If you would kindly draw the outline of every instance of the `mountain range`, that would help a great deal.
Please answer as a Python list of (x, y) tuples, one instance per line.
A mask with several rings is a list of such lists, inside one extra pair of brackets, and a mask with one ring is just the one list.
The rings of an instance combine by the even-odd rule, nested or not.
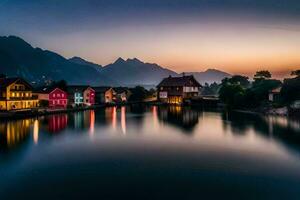
[[(157, 64), (143, 62), (136, 58), (126, 60), (119, 58), (113, 63), (104, 66), (88, 61), (76, 56), (72, 58), (68, 59), (54, 52), (33, 47), (21, 38), (14, 36), (0, 37), (0, 73), (5, 74), (8, 76), (20, 76), (33, 83), (42, 84), (48, 80), (65, 80), (70, 84), (108, 85), (115, 86), (120, 85), (124, 86), (147, 85), (153, 86), (159, 83), (164, 78), (170, 75), (173, 76), (180, 76), (180, 74), (166, 68), (161, 67)], [(223, 78), (231, 76), (230, 74), (214, 69), (210, 69), (204, 72), (188, 72), (185, 74), (192, 74), (201, 84), (215, 82), (220, 82)]]

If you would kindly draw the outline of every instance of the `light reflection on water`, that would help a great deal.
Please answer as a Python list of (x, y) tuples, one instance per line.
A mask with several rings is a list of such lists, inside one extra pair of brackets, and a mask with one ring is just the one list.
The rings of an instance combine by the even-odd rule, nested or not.
[[(240, 113), (225, 113), (210, 111), (202, 111), (180, 106), (164, 107), (124, 106), (122, 107), (109, 107), (104, 109), (54, 115), (31, 119), (4, 122), (0, 122), (0, 172), (3, 176), (0, 185), (9, 189), (13, 187), (21, 191), (26, 190), (19, 185), (20, 173), (24, 172), (40, 181), (40, 176), (48, 180), (52, 177), (58, 177), (63, 175), (66, 180), (82, 180), (95, 182), (95, 177), (108, 181), (119, 180), (120, 176), (131, 180), (128, 174), (134, 175), (139, 182), (144, 180), (146, 185), (155, 176), (158, 183), (157, 192), (162, 193), (159, 183), (168, 184), (170, 188), (182, 188), (174, 180), (188, 181), (189, 190), (197, 185), (205, 184), (209, 192), (210, 186), (217, 190), (228, 192), (225, 186), (214, 183), (216, 173), (225, 184), (239, 185), (242, 197), (245, 193), (242, 184), (250, 187), (252, 192), (269, 196), (269, 192), (263, 191), (253, 185), (266, 183), (276, 197), (276, 187), (281, 187), (281, 192), (291, 198), (295, 197), (292, 192), (299, 191), (295, 184), (300, 183), (300, 125), (299, 121), (283, 117), (251, 115)], [(252, 178), (262, 180), (260, 183), (253, 182)], [(78, 170), (82, 170), (88, 173), (83, 176)], [(156, 178), (156, 174), (166, 174), (160, 178)], [(29, 190), (32, 183), (25, 181)], [(89, 179), (85, 177), (90, 173), (94, 175)], [(130, 183), (137, 187), (134, 181)], [(65, 185), (61, 190), (66, 191)], [(136, 169), (138, 174), (133, 173)]]

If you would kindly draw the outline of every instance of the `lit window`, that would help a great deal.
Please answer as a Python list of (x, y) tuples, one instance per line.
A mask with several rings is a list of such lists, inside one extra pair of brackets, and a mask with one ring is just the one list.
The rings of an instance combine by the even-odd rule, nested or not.
[(26, 95), (27, 98), (29, 95), (29, 93), (24, 94)]
[(54, 95), (53, 93), (53, 97), (56, 97), (55, 93)]
[(14, 97), (15, 97), (15, 93), (13, 92), (11, 96)]
[(62, 94), (62, 97), (64, 97), (64, 94)]
[(60, 97), (60, 94), (56, 95), (59, 97)]

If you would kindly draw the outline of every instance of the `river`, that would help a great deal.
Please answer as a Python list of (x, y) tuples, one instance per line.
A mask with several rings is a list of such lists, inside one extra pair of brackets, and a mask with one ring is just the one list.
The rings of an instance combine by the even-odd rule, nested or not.
[(13, 121), (0, 121), (0, 199), (85, 199), (89, 198), (114, 199), (202, 199), (299, 199), (300, 193), (300, 121), (281, 117), (199, 110), (186, 107), (131, 106), (123, 107), (110, 107), (96, 110), (84, 111), (74, 113), (53, 115)]

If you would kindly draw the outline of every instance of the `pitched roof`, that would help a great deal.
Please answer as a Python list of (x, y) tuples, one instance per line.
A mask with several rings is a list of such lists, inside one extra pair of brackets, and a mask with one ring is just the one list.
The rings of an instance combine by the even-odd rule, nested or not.
[(189, 76), (174, 77), (170, 76), (168, 77), (163, 79), (158, 85), (157, 87), (172, 86), (176, 87), (177, 86), (193, 86), (202, 87), (200, 83), (195, 79), (193, 75), (191, 75)]
[(280, 86), (278, 87), (273, 89), (268, 92), (272, 93), (276, 94), (281, 92), (282, 86)]
[(11, 78), (0, 78), (0, 88), (5, 88), (14, 83), (18, 81), (20, 81), (24, 84), (28, 86), (29, 88), (33, 88), (32, 87), (28, 82), (21, 78), (15, 77)]
[(101, 86), (99, 87), (93, 87), (93, 88), (97, 94), (98, 91), (99, 92), (105, 92), (110, 89), (112, 89), (112, 87), (105, 86)]
[(48, 94), (52, 92), (57, 89), (64, 91), (64, 90), (58, 87), (49, 86), (45, 86), (45, 87), (36, 88), (34, 91), (34, 93), (37, 93)]

